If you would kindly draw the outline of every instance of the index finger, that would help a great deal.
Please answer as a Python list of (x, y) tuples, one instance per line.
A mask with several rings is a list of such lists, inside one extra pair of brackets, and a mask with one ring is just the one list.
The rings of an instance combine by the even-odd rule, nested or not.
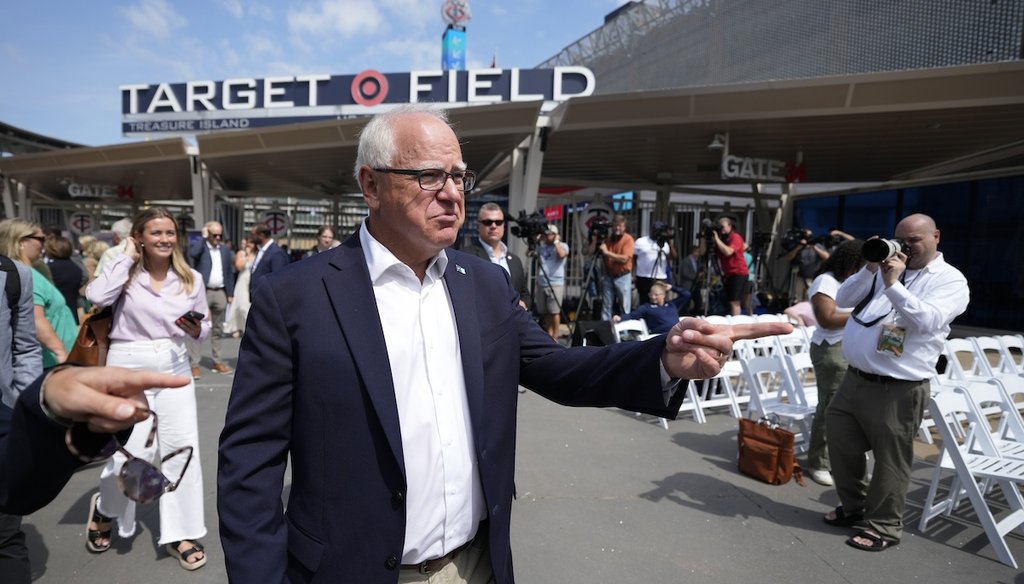
[(738, 340), (753, 339), (768, 336), (790, 334), (794, 329), (790, 323), (776, 322), (761, 323), (739, 324), (731, 326), (730, 338), (734, 341)]

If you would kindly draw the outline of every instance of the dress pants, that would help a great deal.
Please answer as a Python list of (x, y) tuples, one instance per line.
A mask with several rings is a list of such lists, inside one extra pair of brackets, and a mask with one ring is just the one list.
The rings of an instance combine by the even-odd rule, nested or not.
[[(206, 294), (211, 323), (211, 329), (210, 340), (213, 360), (215, 364), (224, 362), (222, 356), (222, 336), (224, 332), (227, 303), (227, 297), (224, 289), (207, 289)], [(189, 342), (189, 349), (190, 362), (192, 367), (198, 367), (201, 359), (201, 342)]]
[(31, 569), (25, 535), (21, 529), (22, 517), (15, 515), (0, 514), (0, 582), (7, 584), (31, 584)]
[(809, 351), (814, 370), (817, 388), (818, 402), (811, 428), (808, 456), (809, 467), (813, 470), (830, 470), (831, 466), (827, 447), (826, 422), (826, 409), (842, 381), (848, 365), (842, 354), (842, 341), (831, 344), (825, 341), (820, 345), (811, 344)]
[[(159, 545), (187, 539), (194, 540), (206, 535), (201, 467), (199, 452), (195, 385), (191, 382), (183, 388), (152, 388), (145, 391), (150, 409), (158, 415), (158, 436), (151, 447), (145, 448), (152, 424), (152, 417), (136, 425), (124, 448), (134, 456), (152, 462), (172, 482), (177, 480), (188, 457), (183, 452), (160, 466), (160, 458), (184, 446), (193, 446), (192, 458), (177, 489), (162, 495), (159, 500), (160, 518)], [(152, 341), (112, 342), (106, 364), (135, 369), (148, 369), (190, 377), (188, 352), (184, 341), (163, 339)], [(117, 518), (118, 534), (125, 539), (134, 536), (136, 529), (136, 503), (125, 496), (118, 486), (117, 478), (126, 457), (118, 451), (107, 463), (101, 473), (99, 511), (104, 515)]]
[(622, 310), (621, 314), (625, 314), (631, 312), (632, 288), (632, 274), (628, 272), (619, 276), (611, 276), (607, 274), (603, 276), (602, 297), (602, 313), (601, 320), (610, 321), (612, 317), (614, 302), (615, 298), (618, 297)]
[[(869, 526), (887, 541), (895, 543), (902, 538), (904, 513), (913, 457), (913, 440), (921, 423), (929, 394), (929, 381), (878, 382), (866, 380), (849, 369), (826, 411), (826, 431), (835, 487), (844, 511), (848, 515), (862, 512)], [(875, 463), (870, 485), (865, 480), (867, 451), (873, 451)]]

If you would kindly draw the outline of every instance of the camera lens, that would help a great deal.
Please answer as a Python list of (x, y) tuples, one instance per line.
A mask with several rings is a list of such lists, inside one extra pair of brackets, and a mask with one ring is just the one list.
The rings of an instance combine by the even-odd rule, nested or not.
[(867, 261), (876, 263), (881, 262), (894, 256), (900, 247), (895, 241), (879, 238), (867, 241), (863, 246), (862, 253)]

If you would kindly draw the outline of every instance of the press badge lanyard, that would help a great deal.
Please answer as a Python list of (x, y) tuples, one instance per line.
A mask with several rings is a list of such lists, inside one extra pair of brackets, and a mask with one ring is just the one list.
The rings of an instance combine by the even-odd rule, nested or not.
[[(874, 295), (876, 288), (878, 273), (876, 272), (873, 276), (871, 288), (867, 294), (856, 306), (851, 314), (851, 318), (857, 323), (867, 328), (872, 327), (893, 312), (892, 306), (888, 312), (869, 322), (862, 321), (858, 316), (870, 302)], [(906, 271), (900, 275), (900, 283), (909, 289), (909, 286), (920, 277), (920, 273), (909, 284), (905, 283)]]

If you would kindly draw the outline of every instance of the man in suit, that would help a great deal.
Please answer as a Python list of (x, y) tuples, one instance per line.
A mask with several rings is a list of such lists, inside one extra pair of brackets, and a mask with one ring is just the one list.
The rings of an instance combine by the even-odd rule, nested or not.
[(272, 237), (270, 228), (263, 224), (256, 224), (252, 229), (252, 237), (257, 247), (257, 254), (252, 269), (250, 281), (250, 295), (254, 294), (262, 279), (269, 274), (280, 270), (289, 264), (289, 258), (285, 251), (278, 246)]
[[(41, 346), (36, 337), (32, 280), (32, 273), (28, 267), (5, 256), (0, 256), (0, 289), (5, 293), (0, 300), (0, 394), (4, 406), (13, 407), (18, 398), (42, 372), (42, 357)], [(0, 574), (5, 575), (4, 581), (13, 584), (28, 584), (31, 580), (31, 570), (25, 536), (21, 529), (22, 515), (0, 513)]]
[[(677, 378), (715, 376), (731, 351), (733, 339), (792, 331), (788, 324), (718, 327), (693, 319), (650, 341), (568, 349), (556, 344), (522, 309), (507, 274), (474, 256), (447, 248), (455, 242), (464, 217), (465, 192), (472, 189), (476, 176), (466, 169), (458, 139), (441, 112), (420, 104), (396, 109), (373, 118), (361, 133), (355, 172), (370, 213), (356, 233), (338, 248), (270, 274), (256, 291), (221, 438), (218, 476), (220, 528), (229, 578), (232, 582), (324, 582), (365, 584), (436, 581), (511, 584), (513, 579), (509, 533), (513, 485), (517, 388), (520, 383), (541, 395), (567, 405), (614, 406), (673, 418), (684, 396)], [(286, 513), (280, 495), (290, 459), (292, 480)]]
[[(85, 463), (70, 452), (65, 441), (66, 426), (72, 422), (87, 423), (89, 431), (81, 435), (89, 439), (90, 444), (74, 444), (84, 456), (97, 452), (116, 434), (122, 444), (126, 441), (134, 424), (148, 417), (148, 413), (138, 407), (146, 405), (144, 390), (155, 387), (181, 387), (188, 383), (188, 377), (115, 367), (90, 367), (60, 366), (33, 380), (12, 406), (0, 403), (0, 512), (25, 515), (37, 511), (56, 497), (75, 471)], [(5, 583), (10, 572), (3, 568), (0, 572)]]
[[(188, 251), (189, 262), (201, 275), (204, 281), (211, 322), (211, 343), (213, 363), (210, 370), (223, 374), (230, 374), (233, 370), (223, 362), (221, 354), (225, 312), (228, 304), (233, 301), (235, 281), (233, 254), (229, 248), (223, 244), (224, 228), (218, 221), (210, 221), (205, 224), (202, 230), (204, 239), (198, 240), (191, 244)], [(201, 343), (190, 343), (191, 372), (194, 379), (199, 379), (200, 373)]]
[(520, 303), (524, 309), (529, 310), (531, 305), (531, 294), (525, 270), (520, 258), (510, 253), (503, 239), (505, 231), (505, 221), (504, 214), (500, 206), (489, 201), (480, 207), (477, 222), (478, 239), (471, 244), (465, 251), (490, 262), (501, 266), (510, 276), (513, 288), (520, 294)]

